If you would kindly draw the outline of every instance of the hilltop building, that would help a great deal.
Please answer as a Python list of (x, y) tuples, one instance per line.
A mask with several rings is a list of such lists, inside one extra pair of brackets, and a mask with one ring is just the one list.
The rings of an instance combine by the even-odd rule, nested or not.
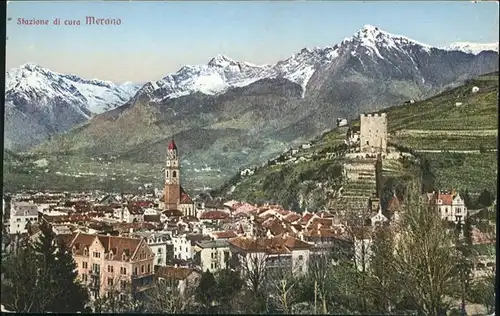
[(386, 113), (382, 113), (380, 114), (361, 114), (360, 119), (360, 148), (361, 152), (370, 153), (387, 153), (387, 120)]
[(192, 216), (196, 217), (195, 204), (189, 195), (183, 188), (180, 183), (180, 178), (181, 174), (180, 169), (180, 157), (174, 140), (172, 140), (168, 146), (166, 158), (165, 173), (165, 184), (163, 192), (163, 196), (159, 201), (163, 203), (164, 213), (173, 214), (180, 213), (184, 216)]

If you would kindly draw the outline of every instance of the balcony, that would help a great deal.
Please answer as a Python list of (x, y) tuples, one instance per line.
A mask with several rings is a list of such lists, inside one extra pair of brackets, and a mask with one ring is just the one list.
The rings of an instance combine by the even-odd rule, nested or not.
[(147, 272), (139, 274), (133, 273), (132, 274), (132, 279), (138, 279), (148, 277), (154, 275), (154, 273), (152, 270), (151, 272)]

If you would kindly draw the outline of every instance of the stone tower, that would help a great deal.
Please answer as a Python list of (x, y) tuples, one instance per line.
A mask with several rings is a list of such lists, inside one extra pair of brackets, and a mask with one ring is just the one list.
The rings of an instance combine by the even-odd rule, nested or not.
[(176, 145), (173, 139), (168, 146), (165, 169), (165, 179), (164, 196), (164, 200), (165, 210), (177, 210), (180, 200), (181, 191), (180, 186), (180, 169), (179, 158)]
[(361, 114), (360, 119), (360, 148), (361, 152), (370, 153), (387, 153), (387, 120), (386, 113), (382, 113), (380, 114)]

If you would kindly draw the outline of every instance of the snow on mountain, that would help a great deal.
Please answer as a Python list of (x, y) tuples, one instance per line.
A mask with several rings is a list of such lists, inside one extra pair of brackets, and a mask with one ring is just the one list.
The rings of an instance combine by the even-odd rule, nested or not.
[(477, 55), (483, 51), (493, 51), (498, 52), (499, 50), (499, 44), (498, 42), (494, 43), (481, 43), (461, 42), (456, 42), (442, 47), (440, 48), (445, 50), (452, 51), (461, 51), (466, 53), (473, 54)]
[(129, 100), (140, 87), (129, 83), (119, 86), (111, 82), (97, 79), (83, 79), (75, 75), (69, 75), (57, 73), (32, 63), (27, 63), (18, 68), (13, 69), (7, 72), (6, 77), (6, 91), (5, 89), (6, 100), (11, 102), (16, 106), (22, 107), (26, 104), (32, 104), (38, 107), (55, 107), (62, 102), (72, 105), (74, 109), (80, 112), (88, 118), (92, 113), (98, 114), (121, 105)]
[(265, 78), (284, 78), (300, 85), (303, 89), (304, 96), (309, 80), (318, 69), (330, 63), (341, 54), (357, 54), (359, 50), (367, 51), (374, 56), (384, 60), (383, 54), (379, 50), (397, 50), (409, 54), (404, 50), (416, 48), (429, 53), (433, 47), (400, 35), (395, 35), (381, 30), (377, 27), (370, 25), (365, 25), (351, 37), (345, 38), (340, 44), (323, 48), (305, 48), (288, 58), (273, 65), (256, 65), (245, 62), (236, 61), (226, 56), (218, 55), (210, 60), (206, 65), (185, 66), (175, 73), (166, 76), (160, 80), (149, 82), (136, 95), (148, 95), (154, 103), (169, 98), (174, 98), (196, 92), (200, 92), (211, 95), (221, 93), (232, 87), (242, 87)]
[(424, 44), (412, 39), (400, 35), (396, 35), (382, 30), (375, 26), (369, 25), (365, 25), (351, 37), (345, 39), (341, 42), (340, 47), (348, 47), (352, 44), (363, 47), (379, 58), (384, 59), (383, 55), (380, 52), (381, 49), (394, 50), (402, 51), (409, 48), (416, 47), (425, 52), (430, 52), (432, 48), (430, 45)]

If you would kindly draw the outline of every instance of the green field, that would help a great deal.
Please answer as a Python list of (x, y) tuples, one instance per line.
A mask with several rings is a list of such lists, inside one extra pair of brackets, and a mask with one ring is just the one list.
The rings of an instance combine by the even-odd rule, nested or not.
[(407, 136), (391, 137), (389, 141), (405, 147), (418, 149), (421, 150), (480, 150), (481, 148), (488, 149), (493, 149), (497, 148), (497, 136), (437, 136), (428, 135), (424, 136)]
[(434, 174), (437, 187), (442, 188), (453, 188), (459, 190), (463, 190), (468, 189), (470, 193), (479, 192), (485, 189), (495, 193), (497, 189), (497, 158), (496, 153), (469, 153), (465, 154), (455, 153), (424, 153), (423, 156), (430, 161), (431, 170)]
[[(383, 111), (387, 113), (388, 121), (388, 128), (390, 132), (401, 129), (442, 130), (468, 130), (497, 129), (498, 125), (498, 108), (497, 103), (498, 81), (498, 73), (496, 76), (492, 75), (485, 76), (472, 80), (466, 84), (454, 89), (448, 91), (426, 100), (403, 106), (393, 107)], [(476, 86), (480, 88), (479, 92), (472, 94), (472, 87)], [(461, 106), (457, 107), (456, 102), (462, 102)]]

